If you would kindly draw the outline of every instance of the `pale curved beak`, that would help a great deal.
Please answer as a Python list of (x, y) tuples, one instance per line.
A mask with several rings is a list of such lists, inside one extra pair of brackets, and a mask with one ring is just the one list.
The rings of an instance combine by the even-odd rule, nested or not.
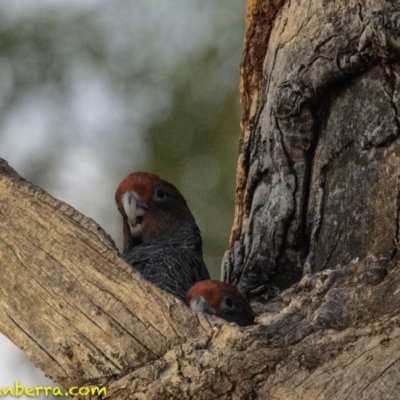
[(124, 210), (127, 216), (128, 221), (132, 235), (134, 236), (138, 233), (137, 231), (138, 227), (143, 221), (143, 217), (145, 213), (148, 208), (145, 202), (138, 196), (136, 192), (128, 191), (123, 194), (121, 199)]
[(194, 296), (190, 301), (190, 307), (193, 311), (206, 313), (208, 314), (215, 315), (215, 311), (204, 298), (203, 296)]

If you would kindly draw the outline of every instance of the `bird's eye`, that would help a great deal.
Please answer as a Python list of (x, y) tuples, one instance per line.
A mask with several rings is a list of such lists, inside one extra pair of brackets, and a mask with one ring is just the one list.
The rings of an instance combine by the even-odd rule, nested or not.
[(156, 193), (156, 197), (160, 199), (164, 199), (166, 197), (166, 193), (161, 189), (157, 189)]
[(231, 298), (230, 297), (226, 297), (225, 300), (225, 305), (229, 307), (230, 308), (234, 307), (233, 306), (233, 302)]
[(172, 198), (172, 196), (170, 192), (162, 188), (159, 187), (155, 189), (154, 195), (154, 199), (163, 203), (167, 201), (168, 199)]

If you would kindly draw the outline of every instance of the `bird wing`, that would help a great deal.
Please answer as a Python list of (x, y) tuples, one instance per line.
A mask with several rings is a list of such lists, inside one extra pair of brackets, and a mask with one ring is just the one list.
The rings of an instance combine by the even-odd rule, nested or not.
[(131, 264), (135, 269), (139, 271), (144, 278), (160, 288), (182, 299), (184, 299), (186, 293), (194, 283), (210, 278), (208, 271), (200, 254), (192, 249), (187, 247), (168, 245), (140, 245), (133, 248), (124, 255), (125, 260)]

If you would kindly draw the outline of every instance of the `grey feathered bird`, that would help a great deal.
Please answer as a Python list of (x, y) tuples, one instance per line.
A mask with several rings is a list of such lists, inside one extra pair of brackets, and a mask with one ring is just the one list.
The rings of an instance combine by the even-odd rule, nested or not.
[(230, 322), (234, 322), (241, 326), (250, 325), (254, 323), (255, 315), (250, 305), (243, 295), (232, 285), (225, 282), (214, 280), (204, 280), (195, 284), (187, 293), (185, 299), (186, 304), (194, 311), (202, 312), (217, 316)]
[(200, 231), (191, 212), (188, 207), (185, 199), (176, 187), (153, 174), (144, 172), (136, 172), (127, 176), (118, 187), (115, 196), (118, 208), (122, 216), (123, 222), (124, 243), (123, 256), (143, 277), (163, 290), (183, 299), (192, 285), (199, 281), (211, 278), (202, 257), (202, 241)]

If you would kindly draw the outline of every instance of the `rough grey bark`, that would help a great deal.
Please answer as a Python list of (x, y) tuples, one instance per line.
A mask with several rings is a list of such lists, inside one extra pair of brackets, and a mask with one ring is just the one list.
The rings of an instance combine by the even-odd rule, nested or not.
[[(245, 110), (244, 133), (246, 141), (242, 148), (238, 174), (238, 203), (235, 227), (231, 240), (231, 248), (225, 257), (223, 278), (236, 284), (251, 297), (258, 298), (260, 293), (276, 294), (275, 287), (283, 289), (298, 281), (303, 274), (343, 266), (370, 253), (379, 258), (392, 259), (397, 250), (398, 236), (399, 151), (398, 136), (399, 132), (400, 44), (399, 36), (400, 8), (398, 2), (372, 1), (325, 1), (286, 2), (276, 17), (263, 63), (258, 92), (253, 93), (252, 111)], [(271, 2), (257, 1), (258, 10), (264, 10)], [(260, 46), (260, 40), (254, 43), (248, 36), (249, 47)], [(243, 98), (248, 97), (247, 86), (242, 85)], [(253, 24), (266, 24), (260, 16)]]
[(399, 200), (400, 152), (398, 135), (400, 27), (400, 6), (394, 2), (350, 0), (268, 1), (248, 0), (248, 22), (242, 68), (243, 130), (238, 172), (237, 209), (230, 250), (226, 255), (224, 276), (258, 300), (290, 285), (269, 303), (253, 327), (244, 328), (190, 311), (184, 304), (142, 280), (119, 256), (111, 240), (96, 224), (19, 177), (5, 162), (0, 163), (0, 267), (4, 283), (0, 285), (0, 331), (20, 346), (47, 375), (66, 387), (73, 385), (106, 385), (110, 399), (397, 399), (400, 382), (400, 307)]

